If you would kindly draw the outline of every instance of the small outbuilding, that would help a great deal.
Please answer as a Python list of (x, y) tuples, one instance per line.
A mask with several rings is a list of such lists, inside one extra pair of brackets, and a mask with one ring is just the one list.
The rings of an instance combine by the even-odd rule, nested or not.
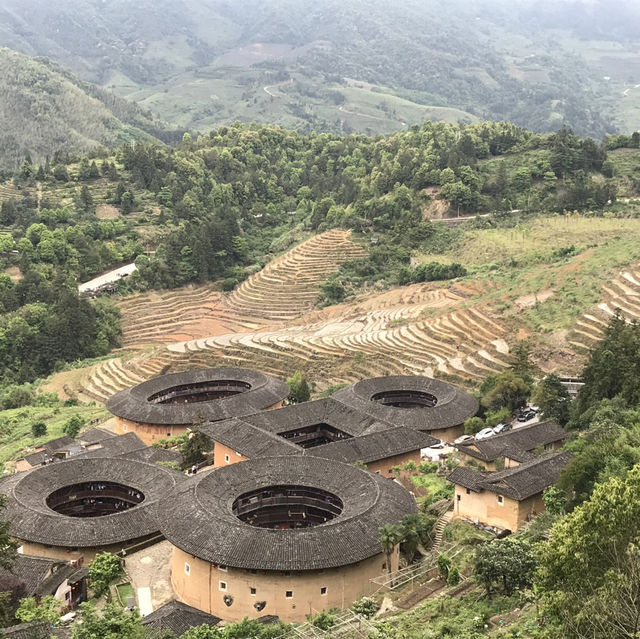
[(447, 477), (455, 486), (454, 509), (454, 518), (469, 520), (499, 529), (514, 531), (521, 529), (531, 518), (546, 511), (542, 495), (545, 489), (555, 484), (572, 456), (569, 452), (563, 451), (539, 457), (502, 471), (486, 474), (467, 467), (458, 467)]

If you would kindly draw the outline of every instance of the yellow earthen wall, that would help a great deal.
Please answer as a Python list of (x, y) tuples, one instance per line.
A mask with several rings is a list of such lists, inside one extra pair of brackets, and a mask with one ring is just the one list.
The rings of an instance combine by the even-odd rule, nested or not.
[[(246, 570), (229, 568), (225, 571), (174, 547), (172, 560), (171, 581), (177, 598), (187, 604), (228, 621), (241, 621), (244, 617), (257, 618), (263, 615), (277, 615), (285, 623), (306, 621), (306, 615), (335, 607), (346, 608), (363, 595), (370, 594), (377, 588), (370, 580), (385, 573), (385, 556), (381, 554), (362, 562), (337, 569), (286, 573), (261, 571), (254, 574)], [(398, 550), (392, 557), (392, 569), (396, 571), (398, 564)], [(233, 603), (228, 607), (223, 599), (226, 594), (233, 598)], [(259, 610), (254, 605), (265, 601), (265, 606)], [(321, 594), (321, 588), (327, 588), (326, 594)], [(286, 597), (286, 591), (291, 591), (292, 597)], [(189, 565), (189, 574), (186, 573), (185, 564)], [(255, 588), (255, 595), (251, 595), (251, 588)], [(227, 586), (223, 591), (221, 581)]]
[(503, 496), (503, 504), (498, 503), (498, 495), (489, 491), (483, 491), (479, 493), (471, 491), (468, 495), (464, 487), (456, 485), (454, 500), (454, 517), (473, 519), (485, 524), (515, 531), (523, 527), (528, 517), (544, 512), (545, 508), (541, 494), (519, 502)]
[(367, 469), (371, 472), (378, 473), (386, 477), (393, 477), (392, 467), (397, 466), (402, 466), (408, 462), (413, 461), (417, 465), (421, 463), (420, 450), (416, 450), (405, 454), (390, 457), (380, 460), (372, 462), (367, 464)]
[[(247, 460), (247, 457), (242, 456), (232, 449), (214, 440), (214, 467), (217, 468), (230, 465), (239, 462)], [(227, 455), (229, 460), (227, 463), (226, 459)]]

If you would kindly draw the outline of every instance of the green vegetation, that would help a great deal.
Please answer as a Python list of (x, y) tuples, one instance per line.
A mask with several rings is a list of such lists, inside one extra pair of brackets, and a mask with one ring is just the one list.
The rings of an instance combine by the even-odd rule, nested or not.
[(108, 552), (103, 552), (96, 555), (95, 559), (89, 564), (89, 579), (96, 596), (99, 597), (107, 591), (111, 583), (123, 574), (123, 570), (121, 560), (118, 556)]
[(0, 49), (0, 90), (3, 96), (2, 132), (0, 136), (0, 170), (19, 168), (25, 156), (29, 155), (35, 160), (43, 160), (55, 152), (68, 151), (83, 152), (100, 146), (115, 147), (129, 140), (153, 140), (156, 134), (162, 135), (163, 127), (150, 113), (112, 94), (80, 80), (68, 71), (51, 62), (27, 57), (6, 49)]
[(300, 371), (296, 371), (292, 377), (288, 378), (286, 382), (290, 389), (290, 393), (287, 400), (293, 404), (303, 403), (309, 401), (311, 394), (310, 388), (306, 378)]

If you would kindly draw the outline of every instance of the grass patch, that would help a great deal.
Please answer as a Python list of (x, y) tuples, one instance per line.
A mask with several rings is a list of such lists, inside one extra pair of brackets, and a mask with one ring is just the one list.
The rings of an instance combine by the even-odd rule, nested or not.
[[(22, 456), (25, 448), (36, 447), (64, 435), (63, 430), (64, 423), (73, 416), (79, 415), (89, 424), (93, 419), (106, 420), (111, 416), (103, 406), (91, 405), (82, 405), (66, 407), (61, 405), (44, 407), (30, 406), (0, 411), (0, 463), (17, 460)], [(41, 437), (33, 438), (31, 431), (31, 424), (42, 420), (47, 426), (47, 434)]]
[(130, 583), (123, 584), (119, 584), (116, 588), (118, 594), (119, 602), (124, 608), (127, 604), (127, 600), (132, 597), (135, 602), (135, 591)]

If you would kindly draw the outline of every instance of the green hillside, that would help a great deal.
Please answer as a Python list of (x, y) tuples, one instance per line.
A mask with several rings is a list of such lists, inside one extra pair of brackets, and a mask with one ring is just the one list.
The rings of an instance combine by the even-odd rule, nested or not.
[(88, 0), (63, 0), (52, 5), (41, 0), (6, 0), (0, 8), (0, 44), (28, 54), (50, 57), (87, 79), (154, 110), (171, 123), (204, 131), (234, 121), (272, 123), (307, 131), (387, 133), (430, 119), (463, 122), (479, 119), (506, 120), (545, 133), (569, 124), (578, 134), (599, 137), (608, 132), (640, 128), (637, 106), (640, 69), (634, 60), (640, 11), (633, 3), (619, 3), (615, 11), (608, 11), (604, 0), (587, 3), (484, 0), (471, 3), (464, 0), (403, 0), (390, 6), (381, 0), (324, 0), (248, 0), (239, 4), (218, 0), (143, 0), (137, 3), (119, 0), (99, 4)]
[(83, 152), (99, 146), (113, 147), (135, 139), (152, 141), (156, 135), (166, 134), (161, 124), (155, 122), (153, 116), (125, 100), (80, 80), (54, 63), (28, 57), (6, 49), (0, 49), (0, 169), (12, 169), (20, 165), (27, 155), (38, 161), (57, 152)]

